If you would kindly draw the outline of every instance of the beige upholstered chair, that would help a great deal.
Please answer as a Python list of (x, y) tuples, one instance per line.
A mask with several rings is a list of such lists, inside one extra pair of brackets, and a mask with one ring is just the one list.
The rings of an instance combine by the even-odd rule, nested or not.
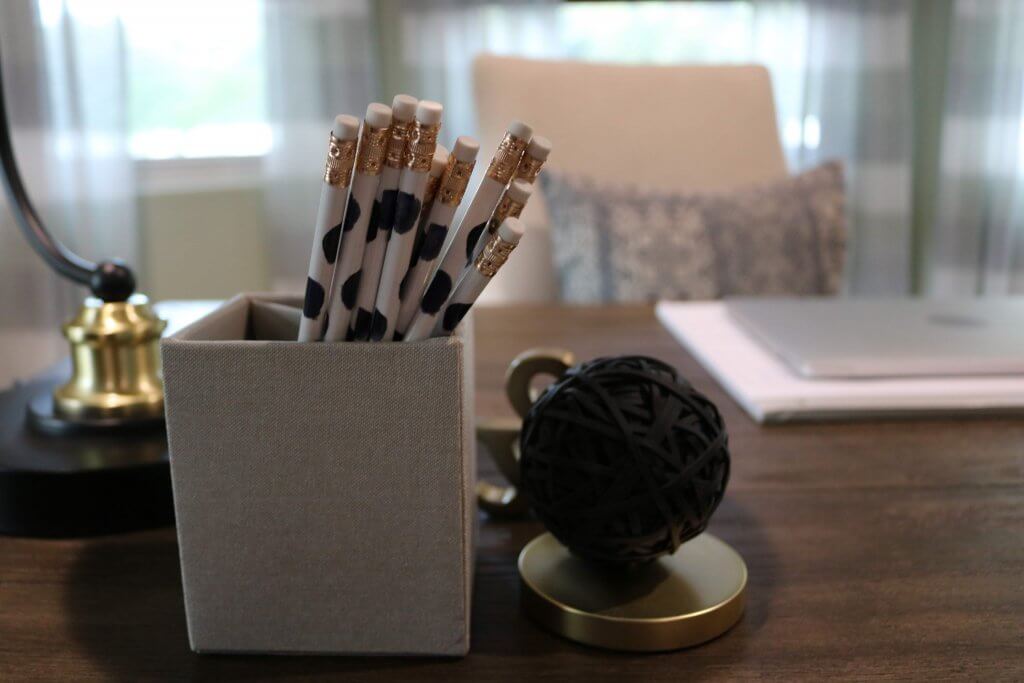
[[(662, 190), (720, 190), (785, 178), (788, 172), (778, 136), (770, 76), (762, 66), (631, 66), (484, 56), (477, 57), (474, 69), (475, 98), (483, 155), (488, 155), (500, 139), (510, 116), (521, 118), (555, 143), (549, 166), (562, 171), (585, 174), (597, 181), (612, 182), (627, 180), (640, 187)], [(485, 295), (489, 301), (548, 300), (555, 296), (555, 282), (549, 252), (551, 248), (546, 206), (538, 188), (523, 215), (530, 229), (503, 277), (497, 278)]]

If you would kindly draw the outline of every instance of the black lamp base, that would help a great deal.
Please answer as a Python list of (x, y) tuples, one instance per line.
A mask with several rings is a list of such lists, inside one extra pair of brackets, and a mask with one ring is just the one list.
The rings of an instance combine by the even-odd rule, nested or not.
[(166, 440), (161, 423), (85, 425), (70, 423), (53, 415), (50, 394), (68, 375), (68, 367), (64, 364), (35, 379), (0, 393), (0, 535), (54, 538), (89, 537), (173, 525), (174, 519)]
[(80, 420), (69, 420), (62, 417), (54, 410), (54, 401), (51, 391), (30, 398), (26, 413), (26, 424), (33, 432), (45, 436), (77, 437), (84, 436), (102, 436), (131, 437), (149, 435), (164, 438), (165, 432), (165, 424), (163, 418), (139, 419), (127, 419), (119, 418)]

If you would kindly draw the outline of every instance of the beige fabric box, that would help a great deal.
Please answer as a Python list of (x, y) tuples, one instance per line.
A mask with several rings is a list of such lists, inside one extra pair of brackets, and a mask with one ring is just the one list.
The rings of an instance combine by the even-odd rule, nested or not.
[(468, 652), (475, 512), (471, 334), (413, 343), (296, 343), (300, 300), (292, 297), (243, 294), (162, 342), (167, 422), (185, 604), (191, 646), (196, 652), (463, 655)]

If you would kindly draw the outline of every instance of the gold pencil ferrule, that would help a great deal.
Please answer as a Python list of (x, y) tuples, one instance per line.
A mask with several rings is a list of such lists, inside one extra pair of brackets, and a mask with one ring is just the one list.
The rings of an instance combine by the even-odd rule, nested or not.
[(364, 122), (361, 134), (356, 165), (357, 172), (365, 175), (376, 176), (381, 173), (388, 146), (390, 127), (382, 128), (377, 128), (370, 126)]
[(527, 141), (506, 133), (488, 167), (487, 176), (503, 184), (508, 184), (518, 166), (527, 145)]
[(416, 120), (409, 141), (405, 161), (405, 167), (411, 170), (419, 172), (429, 172), (437, 144), (437, 139), (440, 129), (440, 124), (427, 125)]
[(392, 124), (389, 130), (385, 160), (385, 165), (392, 168), (399, 169), (402, 167), (410, 134), (415, 122), (414, 120), (406, 121), (399, 121), (395, 120)]
[(501, 239), (500, 235), (494, 234), (489, 240), (483, 250), (474, 262), (474, 267), (485, 277), (490, 278), (494, 276), (507, 259), (516, 246), (516, 243), (506, 241)]
[(514, 178), (518, 179), (522, 179), (529, 183), (534, 183), (538, 175), (546, 160), (538, 159), (525, 152), (516, 170)]
[(507, 193), (502, 197), (489, 220), (487, 230), (489, 234), (494, 234), (506, 218), (511, 217), (519, 218), (525, 206), (525, 203), (516, 201), (509, 197)]
[(475, 161), (459, 161), (451, 155), (439, 189), (439, 201), (448, 206), (457, 206), (462, 201), (475, 165)]
[(353, 165), (355, 158), (357, 140), (340, 140), (332, 132), (330, 136), (328, 153), (325, 166), (324, 182), (335, 187), (347, 187), (351, 180)]

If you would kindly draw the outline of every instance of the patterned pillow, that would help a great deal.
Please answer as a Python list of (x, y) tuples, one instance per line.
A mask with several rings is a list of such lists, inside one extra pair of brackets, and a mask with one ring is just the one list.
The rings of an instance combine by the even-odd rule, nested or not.
[(554, 258), (562, 299), (569, 302), (652, 301), (660, 299), (712, 299), (730, 295), (815, 295), (837, 293), (841, 286), (845, 246), (845, 216), (842, 165), (832, 161), (785, 180), (727, 192), (647, 193), (550, 171), (540, 174), (551, 217)]

